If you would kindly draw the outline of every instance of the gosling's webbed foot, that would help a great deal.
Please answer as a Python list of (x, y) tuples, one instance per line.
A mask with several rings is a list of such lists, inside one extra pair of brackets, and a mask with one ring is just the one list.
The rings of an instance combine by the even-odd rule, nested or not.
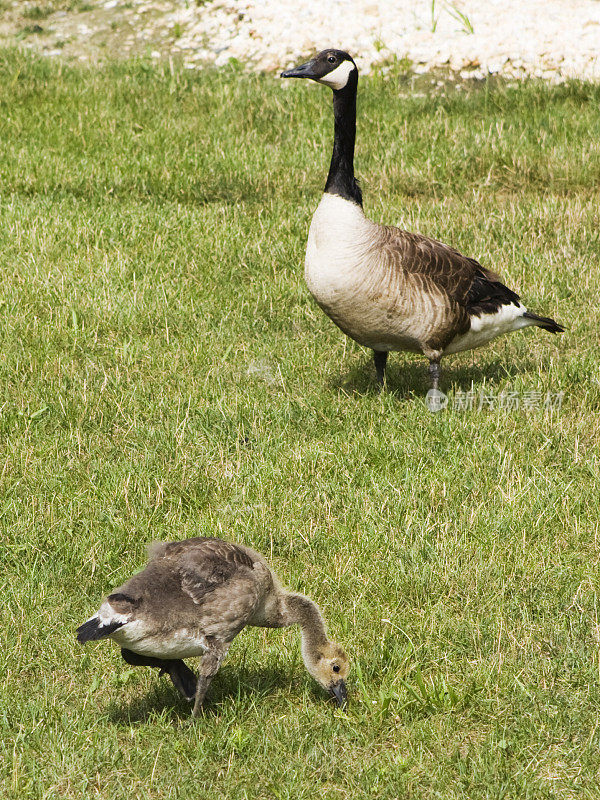
[(122, 647), (121, 652), (122, 658), (129, 664), (133, 666), (148, 666), (162, 669), (166, 662), (164, 660), (148, 656), (144, 656)]
[(197, 680), (193, 671), (187, 666), (183, 660), (178, 660), (171, 662), (166, 662), (170, 665), (165, 670), (169, 675), (175, 687), (185, 699), (191, 702), (195, 699), (196, 694)]
[(190, 701), (194, 700), (196, 693), (196, 677), (192, 670), (180, 659), (161, 659), (149, 656), (143, 656), (125, 648), (121, 648), (121, 654), (124, 660), (129, 664), (133, 666), (147, 666), (160, 669), (159, 676), (167, 675), (168, 674), (177, 690), (186, 700)]

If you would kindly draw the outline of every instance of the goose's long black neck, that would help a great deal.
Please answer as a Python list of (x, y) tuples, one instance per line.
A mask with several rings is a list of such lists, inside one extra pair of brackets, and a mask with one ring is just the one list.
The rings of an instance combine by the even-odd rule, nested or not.
[(333, 152), (328, 176), (325, 188), (325, 192), (343, 197), (362, 206), (362, 194), (354, 175), (354, 151), (356, 131), (356, 78), (353, 85), (348, 85), (342, 89), (334, 92), (333, 103), (335, 126)]

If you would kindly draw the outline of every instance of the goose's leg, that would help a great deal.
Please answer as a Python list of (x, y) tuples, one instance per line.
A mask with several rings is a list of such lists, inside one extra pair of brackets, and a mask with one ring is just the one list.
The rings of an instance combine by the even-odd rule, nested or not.
[(441, 374), (441, 370), (440, 361), (430, 361), (428, 370), (431, 381), (431, 388), (434, 390), (438, 390), (439, 386), (439, 382)]
[(216, 674), (227, 652), (229, 645), (213, 644), (204, 654), (200, 665), (196, 688), (195, 700), (193, 712), (193, 716), (196, 717), (200, 715), (203, 702), (208, 689), (213, 678)]
[(375, 351), (374, 349), (373, 354), (374, 360), (377, 377), (377, 381), (381, 389), (384, 387), (385, 371), (388, 355), (388, 351)]
[(124, 660), (129, 664), (133, 666), (147, 666), (160, 669), (160, 676), (168, 673), (175, 687), (183, 697), (189, 701), (194, 699), (196, 691), (196, 677), (190, 668), (180, 659), (169, 660), (156, 658), (148, 656), (142, 656), (125, 648), (121, 648), (121, 654)]

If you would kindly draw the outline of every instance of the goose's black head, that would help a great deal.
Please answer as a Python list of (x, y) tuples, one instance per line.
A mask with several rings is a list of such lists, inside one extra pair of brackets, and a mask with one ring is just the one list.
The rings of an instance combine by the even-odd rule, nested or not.
[(282, 78), (308, 78), (329, 86), (335, 91), (340, 91), (346, 88), (356, 90), (358, 75), (358, 70), (351, 56), (346, 52), (335, 49), (328, 49), (322, 51), (305, 63), (294, 68), (281, 73)]

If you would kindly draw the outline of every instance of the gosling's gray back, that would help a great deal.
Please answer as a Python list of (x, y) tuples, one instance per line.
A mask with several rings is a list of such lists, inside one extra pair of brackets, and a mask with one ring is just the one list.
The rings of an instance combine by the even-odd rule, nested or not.
[(152, 545), (147, 567), (111, 593), (96, 615), (80, 628), (78, 638), (81, 642), (109, 635), (120, 645), (143, 655), (166, 658), (180, 658), (203, 653), (207, 648), (207, 640), (212, 639), (225, 644), (231, 642), (261, 608), (266, 596), (273, 587), (271, 571), (262, 556), (248, 548), (215, 538), (194, 538), (180, 542)]

